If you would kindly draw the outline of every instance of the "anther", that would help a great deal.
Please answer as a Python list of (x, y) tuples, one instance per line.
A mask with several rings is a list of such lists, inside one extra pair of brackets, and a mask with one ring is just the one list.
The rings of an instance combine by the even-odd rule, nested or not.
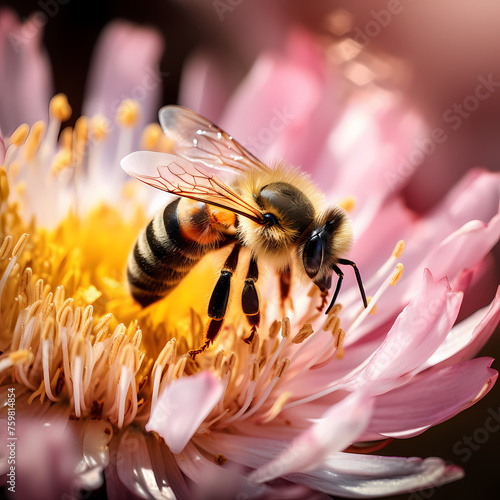
[(221, 454), (217, 454), (214, 458), (214, 462), (218, 465), (222, 466), (223, 465), (227, 462), (227, 458), (223, 455)]
[(51, 164), (50, 171), (53, 176), (57, 176), (61, 172), (67, 169), (71, 168), (73, 160), (72, 153), (70, 149), (63, 148), (56, 153)]
[(398, 241), (392, 253), (392, 256), (398, 259), (400, 258), (404, 250), (405, 246), (404, 240), (399, 240), (401, 241)]
[(32, 127), (24, 144), (24, 156), (27, 161), (31, 161), (34, 157), (40, 145), (41, 137), (45, 127), (44, 121), (37, 121)]
[(111, 128), (110, 122), (104, 115), (98, 114), (93, 117), (90, 122), (90, 132), (92, 140), (96, 142), (101, 142), (105, 140), (109, 135)]
[(275, 320), (271, 325), (269, 329), (269, 335), (268, 335), (270, 339), (275, 338), (278, 334), (281, 328), (281, 322), (277, 320)]
[(53, 339), (55, 335), (55, 323), (53, 318), (49, 318), (44, 324), (42, 334), (42, 339), (44, 340)]
[(338, 303), (334, 305), (330, 311), (329, 310), (328, 316), (338, 316), (343, 306), (339, 303)]
[(61, 122), (68, 120), (71, 116), (72, 112), (72, 109), (65, 94), (59, 93), (52, 98), (49, 105), (49, 111), (51, 116), (54, 117)]
[(329, 316), (327, 319), (323, 328), (323, 331), (335, 331), (339, 328), (340, 324), (340, 319), (336, 316)]
[(249, 375), (249, 378), (251, 382), (255, 381), (258, 379), (261, 367), (259, 364), (259, 360), (254, 360), (252, 363)]
[(155, 123), (151, 123), (145, 127), (144, 131), (143, 131), (141, 140), (142, 148), (148, 150), (154, 150), (163, 132), (159, 124)]
[[(378, 305), (374, 304), (371, 309), (369, 313), (369, 314), (373, 315), (376, 314), (377, 308), (377, 306)], [(373, 297), (372, 296), (368, 296), (367, 299), (367, 303), (370, 304), (370, 301), (371, 303)]]
[(345, 338), (345, 331), (341, 328), (339, 328), (336, 333), (336, 335), (334, 345), (335, 349), (338, 350), (342, 348)]
[(17, 364), (24, 363), (33, 359), (33, 355), (30, 351), (26, 350), (21, 350), (23, 351), (18, 351), (9, 353), (9, 358), (12, 362), (13, 364)]
[(12, 252), (12, 256), (14, 257), (18, 257), (20, 255), (24, 248), (26, 244), (27, 240), (29, 236), (27, 233), (23, 233), (14, 247), (14, 248)]
[(259, 419), (258, 424), (265, 424), (273, 420), (281, 411), (286, 403), (292, 396), (292, 392), (288, 391), (285, 391), (278, 397), (271, 408), (263, 417)]
[(218, 350), (213, 359), (213, 366), (216, 371), (217, 371), (221, 368), (224, 355), (224, 351), (222, 350)]
[(314, 333), (314, 329), (313, 329), (311, 324), (304, 324), (300, 329), (298, 333), (295, 336), (292, 341), (295, 344), (299, 344), (301, 343), (311, 335)]
[(135, 126), (138, 121), (139, 117), (140, 107), (138, 102), (134, 99), (126, 99), (122, 101), (118, 108), (116, 116), (116, 121), (119, 126), (124, 127), (131, 127)]
[(352, 211), (356, 207), (357, 201), (355, 197), (354, 196), (350, 196), (341, 200), (338, 204), (338, 206), (344, 209), (348, 213)]
[(402, 276), (404, 270), (404, 266), (401, 263), (397, 264), (396, 269), (391, 277), (391, 281), (390, 283), (393, 287), (398, 283)]
[(38, 300), (33, 303), (30, 308), (27, 315), (25, 322), (25, 324), (28, 324), (31, 319), (38, 314), (39, 311), (42, 305), (42, 300)]
[(8, 142), (18, 147), (22, 145), (26, 139), (28, 135), (29, 131), (29, 127), (26, 123), (22, 123), (24, 124), (19, 125), (9, 138)]
[(6, 258), (9, 254), (12, 248), (13, 244), (13, 239), (12, 235), (6, 235), (4, 239), (0, 248), (0, 260), (2, 260)]
[(283, 319), (282, 326), (282, 334), (281, 332), (282, 338), (287, 338), (290, 336), (291, 330), (290, 321), (288, 317), (284, 317)]
[(275, 376), (279, 378), (283, 377), (288, 369), (290, 364), (290, 360), (289, 358), (285, 358), (278, 366)]

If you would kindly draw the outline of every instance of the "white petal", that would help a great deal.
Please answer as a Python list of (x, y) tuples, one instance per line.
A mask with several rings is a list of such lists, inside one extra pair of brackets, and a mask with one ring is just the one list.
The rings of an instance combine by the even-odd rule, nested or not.
[(210, 371), (204, 371), (194, 376), (182, 378), (171, 383), (159, 396), (156, 404), (152, 410), (150, 419), (146, 426), (147, 431), (156, 431), (164, 440), (174, 454), (180, 453), (192, 437), (200, 425), (210, 413), (223, 394), (224, 389), (219, 380)]

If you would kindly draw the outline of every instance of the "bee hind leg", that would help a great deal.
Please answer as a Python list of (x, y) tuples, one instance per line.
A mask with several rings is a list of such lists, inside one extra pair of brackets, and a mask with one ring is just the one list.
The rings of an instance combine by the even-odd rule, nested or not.
[(232, 276), (237, 267), (240, 245), (236, 244), (225, 262), (217, 282), (210, 298), (208, 309), (208, 315), (210, 319), (205, 336), (205, 342), (200, 348), (189, 352), (193, 359), (199, 354), (205, 351), (215, 340), (222, 327), (227, 308), (229, 301)]
[(250, 344), (253, 340), (255, 334), (260, 323), (260, 309), (259, 298), (255, 284), (258, 279), (258, 268), (256, 259), (252, 257), (249, 266), (243, 289), (241, 300), (242, 309), (247, 318), (248, 322), (251, 327), (251, 333), (247, 338), (243, 339), (245, 343)]

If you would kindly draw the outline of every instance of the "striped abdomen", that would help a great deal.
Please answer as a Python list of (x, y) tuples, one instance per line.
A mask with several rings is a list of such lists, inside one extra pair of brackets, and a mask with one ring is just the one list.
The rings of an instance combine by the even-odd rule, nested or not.
[(128, 259), (127, 276), (131, 293), (141, 305), (146, 306), (164, 297), (173, 290), (199, 260), (208, 252), (218, 247), (223, 236), (220, 225), (214, 223), (213, 215), (206, 204), (183, 198), (178, 198), (165, 207), (163, 212), (156, 215), (139, 237)]

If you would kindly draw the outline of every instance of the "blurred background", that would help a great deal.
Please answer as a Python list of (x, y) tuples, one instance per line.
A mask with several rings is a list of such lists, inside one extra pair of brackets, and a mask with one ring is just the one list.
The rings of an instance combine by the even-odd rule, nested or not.
[[(477, 166), (499, 171), (500, 145), (500, 59), (497, 54), (500, 43), (500, 3), (496, 0), (440, 0), (373, 0), (368, 3), (334, 0), (282, 0), (271, 2), (252, 0), (149, 0), (141, 3), (131, 0), (3, 0), (0, 5), (10, 7), (23, 19), (38, 11), (45, 12), (43, 41), (53, 68), (54, 90), (67, 94), (74, 111), (73, 120), (80, 114), (92, 51), (102, 29), (112, 20), (122, 18), (156, 28), (165, 41), (165, 50), (160, 65), (163, 90), (160, 105), (177, 102), (183, 67), (190, 56), (200, 50), (212, 53), (226, 71), (220, 98), (233, 90), (260, 53), (267, 50), (282, 50), (287, 34), (292, 27), (300, 26), (313, 32), (327, 45), (344, 48), (335, 52), (335, 63), (344, 68), (346, 76), (361, 87), (374, 79), (379, 85), (404, 93), (409, 104), (423, 116), (429, 129), (441, 128), (447, 131), (448, 139), (426, 158), (404, 190), (405, 201), (412, 208), (422, 213), (430, 209), (468, 169)], [(380, 453), (404, 456), (440, 456), (463, 467), (467, 476), (461, 481), (432, 490), (393, 498), (432, 499), (498, 498), (500, 479), (498, 475), (500, 432), (489, 432), (486, 441), (478, 428), (484, 428), (490, 411), (500, 420), (500, 388), (496, 389), (471, 409), (415, 438), (392, 443)], [(463, 462), (464, 454), (458, 454), (453, 450), (466, 435), (473, 439), (473, 450), (468, 460)], [(368, 71), (349, 71), (350, 50), (364, 49), (358, 59)], [(491, 356), (500, 351), (498, 334), (481, 354)], [(489, 96), (483, 99), (476, 95), (478, 84), (488, 82)]]

